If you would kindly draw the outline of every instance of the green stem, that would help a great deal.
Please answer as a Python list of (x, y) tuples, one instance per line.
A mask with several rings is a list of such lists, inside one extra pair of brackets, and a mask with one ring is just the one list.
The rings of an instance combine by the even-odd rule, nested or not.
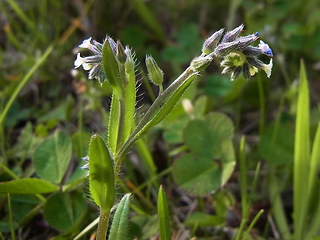
[(125, 102), (124, 100), (119, 98), (119, 107), (120, 111), (119, 118), (118, 133), (117, 142), (116, 151), (114, 152), (118, 153), (124, 143), (123, 144), (124, 138), (123, 140), (124, 136), (123, 137), (124, 130), (125, 112)]
[(136, 141), (140, 134), (139, 134), (142, 129), (150, 120), (153, 116), (156, 111), (161, 108), (167, 97), (168, 97), (182, 84), (191, 76), (196, 73), (189, 67), (161, 94), (156, 99), (148, 110), (134, 130), (131, 134), (129, 138), (123, 146), (118, 154), (115, 158), (114, 160), (116, 165), (115, 170), (117, 175), (121, 165), (122, 161), (127, 152), (133, 144)]
[(13, 240), (17, 239), (15, 237), (15, 233), (13, 223), (13, 218), (11, 204), (11, 200), (10, 195), (11, 194), (7, 193), (8, 203), (9, 217), (10, 227), (11, 235), (11, 239)]
[(99, 222), (98, 227), (96, 240), (106, 240), (107, 233), (109, 221), (110, 211), (110, 209), (106, 209), (106, 210), (101, 209), (100, 212)]

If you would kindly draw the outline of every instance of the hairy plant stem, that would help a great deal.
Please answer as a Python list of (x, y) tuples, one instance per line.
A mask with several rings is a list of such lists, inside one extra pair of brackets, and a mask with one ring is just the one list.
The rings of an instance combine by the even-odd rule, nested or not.
[(125, 109), (125, 104), (124, 99), (119, 99), (119, 110), (120, 108), (119, 120), (118, 133), (117, 142), (116, 151), (114, 152), (118, 153), (121, 148), (123, 144), (123, 137), (124, 127)]
[(180, 86), (190, 77), (196, 73), (198, 73), (190, 67), (188, 67), (171, 85), (160, 94), (150, 107), (136, 127), (134, 131), (133, 131), (128, 139), (122, 147), (117, 156), (116, 155), (114, 159), (115, 165), (115, 175), (118, 175), (122, 161), (128, 151), (133, 144), (138, 138), (140, 136), (140, 132), (143, 128), (150, 120), (154, 115), (162, 106), (167, 98)]
[(110, 209), (100, 209), (100, 214), (98, 227), (96, 240), (105, 240), (106, 238), (108, 227), (110, 213)]

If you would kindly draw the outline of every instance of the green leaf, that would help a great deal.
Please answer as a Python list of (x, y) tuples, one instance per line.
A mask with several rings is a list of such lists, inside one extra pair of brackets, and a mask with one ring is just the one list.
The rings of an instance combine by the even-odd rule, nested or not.
[(205, 227), (211, 226), (223, 225), (225, 219), (223, 216), (219, 216), (211, 215), (204, 213), (200, 212), (196, 212), (188, 216), (184, 223), (187, 226), (193, 227), (196, 226), (207, 226)]
[(209, 194), (217, 189), (222, 183), (222, 170), (219, 162), (214, 160), (209, 157), (199, 156), (195, 154), (191, 153), (183, 156), (176, 161), (173, 167), (173, 176), (178, 185), (185, 190), (190, 193), (200, 196), (204, 196)]
[(110, 210), (113, 205), (115, 196), (114, 181), (113, 162), (110, 155), (108, 150), (104, 142), (101, 137), (97, 135), (93, 135), (90, 140), (88, 158), (89, 156), (89, 187), (91, 196), (95, 203), (103, 210)]
[(188, 122), (189, 121), (189, 117), (185, 115), (181, 117), (170, 123), (165, 124), (165, 129), (164, 134), (163, 136), (166, 142), (169, 143), (173, 144), (180, 143), (183, 141), (183, 130)]
[(316, 184), (318, 180), (317, 174), (318, 174), (320, 163), (320, 122), (319, 122), (316, 133), (313, 145), (312, 153), (311, 158), (309, 175), (308, 194), (308, 199), (310, 202), (313, 194), (317, 194), (318, 192), (316, 188)]
[(84, 217), (87, 210), (87, 205), (81, 193), (75, 192), (70, 194), (69, 192), (63, 193), (59, 192), (59, 193), (52, 195), (46, 202), (44, 209), (44, 216), (46, 221), (53, 227), (61, 231), (66, 231), (70, 229), (83, 220), (83, 216)]
[(33, 161), (36, 169), (37, 174), (42, 178), (54, 183), (60, 183), (63, 178), (68, 166), (71, 159), (72, 149), (72, 144), (70, 138), (66, 135), (59, 131), (55, 131), (53, 135), (41, 143), (36, 150), (33, 157)]
[(115, 92), (113, 92), (112, 97), (111, 105), (110, 110), (108, 128), (108, 146), (113, 155), (115, 155), (117, 150), (117, 142), (119, 127), (120, 108), (119, 99)]
[(117, 61), (114, 55), (111, 47), (109, 41), (109, 37), (107, 36), (104, 42), (102, 52), (102, 59), (103, 69), (106, 75), (108, 81), (117, 95), (121, 98), (123, 97), (122, 93), (123, 93), (122, 85), (122, 81)]
[(58, 190), (58, 187), (47, 181), (43, 179), (33, 178), (25, 178), (23, 179), (15, 180), (7, 182), (4, 182), (0, 183), (0, 193), (23, 194), (38, 194), (54, 192)]
[[(182, 85), (181, 85), (166, 98), (161, 102), (158, 101), (155, 105), (156, 102), (152, 105), (146, 114), (147, 117), (144, 121), (141, 121), (134, 132), (134, 135), (135, 139), (163, 120), (166, 117), (176, 104), (180, 98), (189, 86), (195, 76), (195, 74), (193, 74), (184, 81)], [(147, 114), (148, 113), (151, 113), (149, 117), (149, 114), (147, 116)], [(165, 90), (164, 95), (166, 92)]]
[(227, 139), (231, 139), (234, 130), (233, 125), (230, 119), (221, 113), (209, 113), (204, 120), (196, 120), (190, 121), (184, 130), (183, 135), (184, 140), (188, 147), (195, 153), (199, 155), (215, 158), (221, 156), (221, 144), (223, 140)]
[(206, 111), (207, 104), (208, 100), (208, 97), (204, 95), (203, 95), (199, 97), (196, 101), (194, 105), (194, 112), (195, 118), (202, 118)]
[(206, 195), (214, 191), (219, 187), (227, 182), (233, 171), (235, 164), (235, 159), (233, 146), (231, 141), (233, 134), (233, 125), (230, 119), (223, 114), (219, 113), (210, 113), (202, 120), (194, 120), (189, 122), (185, 128), (183, 133), (184, 141), (192, 153), (179, 158), (174, 165), (173, 170), (173, 175), (177, 183), (184, 189), (190, 193), (201, 196)]
[(230, 77), (227, 77), (223, 75), (219, 74), (220, 75), (213, 75), (207, 78), (204, 88), (205, 92), (209, 95), (216, 98), (220, 98), (226, 96), (231, 90), (233, 86), (233, 82), (231, 80), (230, 82)]
[(296, 123), (295, 140), (294, 163), (294, 231), (295, 239), (302, 239), (304, 233), (302, 232), (306, 222), (307, 202), (308, 179), (309, 177), (310, 149), (309, 122), (309, 94), (307, 78), (303, 61), (301, 61), (300, 72), (300, 81), (297, 111)]
[(169, 212), (167, 198), (162, 186), (161, 185), (159, 189), (158, 200), (158, 211), (159, 221), (160, 235), (160, 239), (163, 240), (168, 240), (172, 239), (171, 236), (170, 225)]
[[(125, 106), (124, 121), (123, 128), (122, 145), (125, 143), (131, 134), (134, 123), (135, 106), (136, 102), (136, 82), (135, 75), (134, 64), (126, 64), (125, 67), (125, 72), (127, 83), (125, 90), (124, 102)], [(132, 60), (132, 55), (131, 58)]]
[(127, 238), (128, 224), (129, 208), (130, 198), (130, 194), (126, 194), (121, 200), (117, 208), (112, 224), (109, 237), (110, 240), (120, 240), (125, 239)]
[(293, 159), (294, 141), (294, 136), (292, 132), (289, 127), (285, 124), (281, 124), (277, 127), (273, 126), (266, 130), (261, 137), (259, 145), (259, 151), (262, 157), (271, 164), (277, 165), (282, 164), (288, 163), (292, 163)]

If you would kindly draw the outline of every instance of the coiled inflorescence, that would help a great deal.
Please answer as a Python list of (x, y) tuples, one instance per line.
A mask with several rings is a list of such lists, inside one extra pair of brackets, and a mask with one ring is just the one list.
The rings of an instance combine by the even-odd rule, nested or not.
[[(266, 72), (267, 76), (270, 77), (273, 64), (272, 60), (273, 54), (271, 48), (265, 42), (261, 41), (260, 42), (257, 47), (250, 45), (259, 39), (259, 33), (257, 32), (253, 34), (242, 37), (239, 37), (244, 27), (243, 23), (240, 26), (224, 34), (224, 29), (221, 29), (213, 34), (204, 42), (202, 50), (204, 57), (211, 57), (215, 56), (221, 59), (221, 65), (223, 68), (222, 74), (231, 74), (231, 79), (233, 80), (238, 77), (241, 72), (246, 79), (248, 79), (256, 73), (260, 69)], [(257, 57), (261, 55), (265, 55), (271, 58), (269, 64), (266, 64)]]

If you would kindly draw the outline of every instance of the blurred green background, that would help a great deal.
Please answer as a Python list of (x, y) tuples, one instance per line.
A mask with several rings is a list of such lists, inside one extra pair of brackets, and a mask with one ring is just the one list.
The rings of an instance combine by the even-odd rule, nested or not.
[[(291, 177), (290, 173), (280, 173), (293, 159), (294, 127), (300, 60), (305, 62), (310, 87), (311, 109), (311, 129), (315, 130), (320, 117), (319, 113), (320, 91), (320, 2), (316, 0), (268, 0), (262, 1), (248, 0), (216, 1), (204, 0), (156, 0), (152, 1), (134, 0), (105, 1), (101, 0), (74, 0), (70, 1), (52, 0), (0, 0), (0, 112), (3, 112), (11, 96), (48, 47), (53, 46), (52, 50), (40, 66), (33, 71), (9, 110), (0, 128), (0, 161), (14, 172), (19, 178), (35, 176), (35, 171), (32, 165), (32, 157), (37, 146), (58, 128), (72, 139), (73, 147), (71, 164), (65, 178), (68, 179), (79, 164), (81, 157), (85, 157), (90, 136), (94, 132), (102, 133), (106, 131), (105, 122), (110, 102), (110, 87), (105, 83), (101, 88), (97, 81), (87, 80), (87, 73), (82, 70), (73, 70), (77, 47), (85, 38), (92, 37), (101, 43), (107, 35), (133, 48), (139, 63), (137, 70), (139, 84), (137, 108), (142, 112), (152, 101), (157, 93), (156, 89), (147, 82), (144, 60), (146, 53), (151, 54), (165, 73), (165, 87), (187, 67), (191, 59), (200, 54), (203, 41), (213, 32), (224, 27), (229, 30), (244, 22), (246, 34), (258, 32), (261, 39), (269, 44), (274, 53), (274, 65), (270, 80), (261, 72), (247, 82), (241, 77), (231, 83), (229, 76), (220, 74), (221, 70), (218, 62), (211, 65), (191, 89), (190, 98), (192, 102), (200, 96), (206, 96), (205, 111), (219, 111), (229, 115), (235, 126), (235, 142), (237, 146), (241, 135), (246, 135), (249, 148), (248, 152), (249, 168), (254, 168), (259, 160), (266, 169), (269, 163), (278, 166), (278, 173), (283, 176), (282, 189), (289, 197), (286, 207), (291, 210), (292, 205), (290, 184), (286, 185)], [(184, 122), (175, 124), (169, 120), (169, 124), (161, 125), (148, 135), (148, 147), (159, 172), (168, 168), (172, 151), (179, 141)], [(274, 125), (277, 119), (280, 127), (273, 156), (268, 151)], [(261, 189), (257, 194), (257, 202), (265, 208), (270, 208), (266, 194)], [(140, 176), (134, 168), (128, 180), (137, 183), (144, 182), (149, 176)], [(23, 226), (32, 229), (33, 225), (43, 221), (40, 213), (36, 219)], [(0, 173), (0, 181), (6, 181), (12, 178), (1, 168)], [(44, 234), (55, 235), (55, 230), (37, 225), (33, 229), (47, 229)], [(9, 230), (3, 217), (1, 223), (2, 231)], [(177, 205), (182, 205), (172, 194), (168, 197)], [(170, 174), (164, 181), (172, 189)], [(237, 186), (237, 174), (229, 180)], [(30, 229), (29, 240), (36, 235)], [(2, 216), (6, 216), (6, 209), (1, 209)], [(261, 188), (266, 184), (262, 175)], [(94, 209), (88, 219), (94, 219)], [(4, 204), (5, 200), (1, 200), (0, 209)], [(89, 221), (81, 225), (84, 228)], [(130, 172), (129, 163), (126, 171)], [(260, 233), (265, 229), (260, 226)], [(315, 131), (310, 131), (313, 137)]]

